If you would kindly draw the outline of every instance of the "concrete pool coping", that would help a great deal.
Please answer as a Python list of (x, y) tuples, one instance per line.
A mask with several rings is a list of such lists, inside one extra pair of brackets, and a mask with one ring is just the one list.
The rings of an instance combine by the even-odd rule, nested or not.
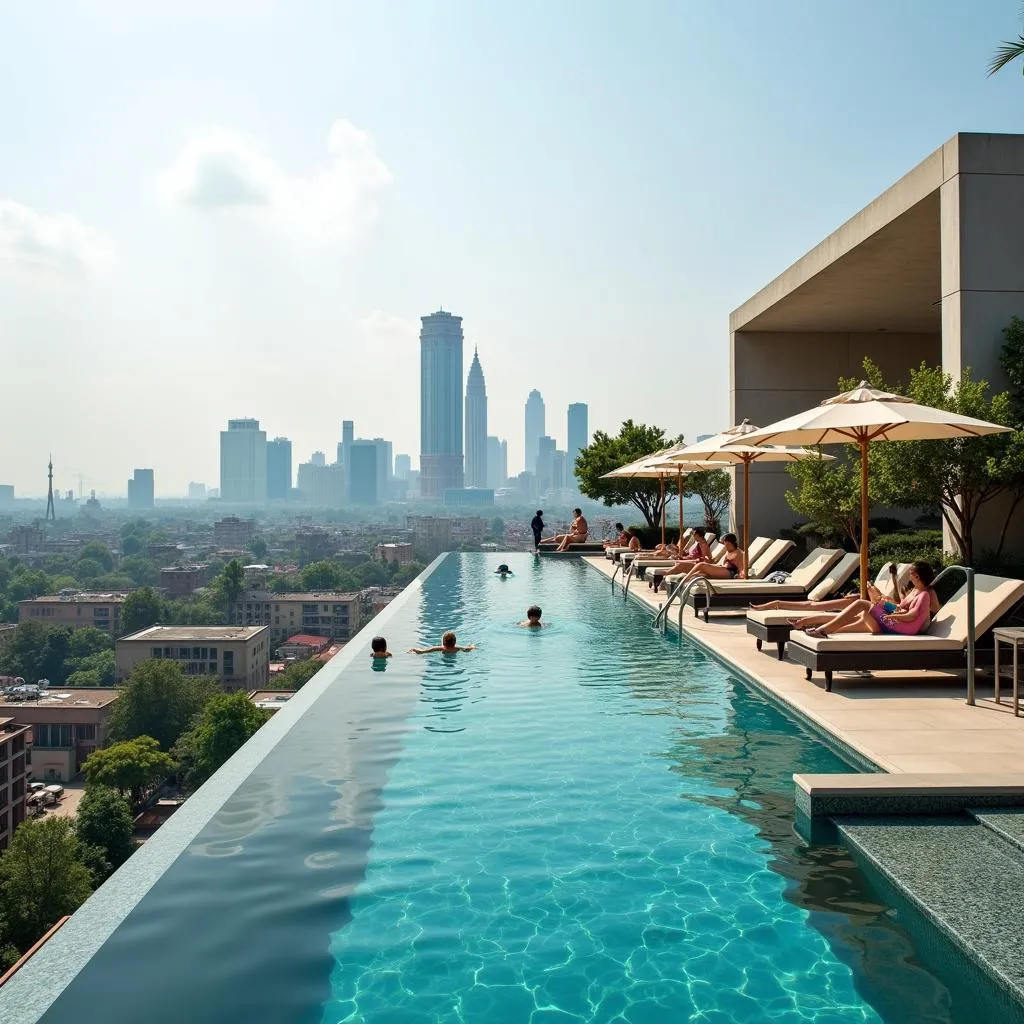
[[(888, 774), (909, 773), (940, 776), (982, 774), (993, 784), (1001, 777), (1005, 786), (1019, 788), (1021, 804), (1024, 799), (1024, 718), (1015, 718), (1008, 703), (997, 704), (983, 693), (989, 677), (980, 678), (978, 704), (968, 707), (964, 680), (954, 672), (894, 671), (878, 672), (869, 677), (843, 673), (843, 687), (827, 694), (822, 679), (806, 680), (803, 667), (777, 658), (774, 649), (758, 651), (753, 638), (746, 633), (743, 613), (712, 618), (708, 623), (684, 610), (682, 632), (799, 719), (827, 737), (841, 750), (853, 752), (856, 761)], [(664, 594), (656, 595), (642, 581), (631, 587), (628, 595), (655, 613), (664, 602)], [(610, 580), (616, 566), (610, 560), (600, 557), (583, 559), (595, 571)], [(678, 621), (674, 607), (668, 623), (674, 631)], [(622, 590), (613, 584), (615, 595), (621, 598)]]

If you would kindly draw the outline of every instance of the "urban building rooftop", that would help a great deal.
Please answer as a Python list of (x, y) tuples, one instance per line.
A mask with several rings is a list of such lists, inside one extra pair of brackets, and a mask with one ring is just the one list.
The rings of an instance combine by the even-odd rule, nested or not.
[(248, 640), (260, 633), (263, 627), (257, 626), (165, 626), (155, 625), (120, 638), (118, 642), (146, 640), (177, 642), (204, 640), (210, 642), (218, 641), (223, 642)]
[(0, 693), (0, 704), (4, 705), (8, 712), (17, 719), (19, 709), (64, 707), (65, 708), (102, 708), (116, 700), (121, 692), (118, 688), (72, 687), (56, 687), (54, 688), (41, 690), (38, 697), (26, 700), (22, 700), (10, 694)]

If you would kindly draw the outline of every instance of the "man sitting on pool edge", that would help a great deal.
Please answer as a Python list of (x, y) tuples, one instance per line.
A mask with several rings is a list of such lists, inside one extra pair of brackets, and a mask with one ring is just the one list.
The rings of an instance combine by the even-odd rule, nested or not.
[(476, 645), (461, 646), (457, 644), (457, 637), (454, 631), (448, 631), (443, 634), (441, 645), (427, 648), (410, 648), (408, 652), (420, 655), (430, 653), (437, 653), (454, 654), (458, 652), (470, 652), (476, 649)]

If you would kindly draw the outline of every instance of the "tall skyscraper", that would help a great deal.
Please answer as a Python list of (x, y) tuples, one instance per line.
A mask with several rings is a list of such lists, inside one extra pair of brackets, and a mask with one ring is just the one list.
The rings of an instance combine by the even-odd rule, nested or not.
[(128, 502), (129, 507), (133, 509), (148, 509), (154, 507), (154, 473), (152, 469), (137, 469), (133, 470), (133, 477), (128, 480), (127, 490)]
[(495, 436), (488, 436), (487, 441), (487, 486), (495, 490), (505, 488), (508, 482), (507, 451), (507, 442)]
[(533, 389), (529, 394), (525, 409), (525, 472), (536, 473), (536, 464), (539, 451), (539, 439), (546, 434), (546, 417), (545, 404), (539, 391)]
[(326, 466), (326, 454), (320, 451), (316, 451), (312, 453), (309, 461), (313, 464), (321, 467)]
[(556, 440), (546, 435), (539, 438), (538, 443), (538, 454), (536, 462), (536, 474), (538, 488), (542, 494), (553, 486), (554, 464), (554, 457), (556, 449)]
[(555, 450), (552, 455), (552, 468), (551, 485), (554, 490), (563, 490), (569, 486), (570, 476), (568, 465), (567, 452), (560, 450)]
[(373, 440), (354, 440), (348, 450), (350, 454), (350, 466), (348, 472), (350, 482), (349, 499), (353, 504), (370, 505), (377, 504), (381, 496), (378, 489), (381, 473), (382, 458), (380, 452), (380, 446)]
[(258, 419), (247, 419), (228, 420), (228, 429), (220, 433), (220, 497), (222, 501), (231, 503), (262, 504), (266, 501), (267, 491), (266, 468), (266, 432), (260, 429)]
[(423, 498), (440, 498), (446, 488), (462, 488), (464, 479), (463, 454), (463, 396), (462, 391), (463, 345), (462, 318), (441, 310), (421, 318), (421, 428), (420, 485)]
[(411, 457), (407, 454), (398, 453), (394, 458), (394, 475), (396, 479), (403, 480), (408, 480), (411, 470)]
[(337, 446), (337, 462), (347, 466), (349, 461), (348, 451), (354, 439), (354, 421), (346, 420), (342, 422), (342, 439)]
[(568, 406), (567, 425), (567, 450), (568, 472), (571, 479), (564, 486), (570, 486), (575, 476), (575, 463), (580, 450), (588, 446), (589, 442), (588, 407), (585, 403), (573, 403)]
[(484, 488), (488, 487), (487, 478), (488, 459), (487, 438), (487, 399), (484, 377), (476, 348), (467, 379), (465, 402), (465, 483), (467, 487)]
[(267, 461), (267, 498), (271, 501), (288, 501), (293, 483), (292, 466), (292, 448), (291, 441), (284, 437), (278, 437), (266, 443)]

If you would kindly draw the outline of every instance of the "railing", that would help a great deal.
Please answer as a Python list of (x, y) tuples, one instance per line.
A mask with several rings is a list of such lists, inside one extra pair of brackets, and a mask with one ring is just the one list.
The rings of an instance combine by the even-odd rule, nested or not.
[(680, 632), (682, 627), (682, 617), (687, 596), (696, 585), (700, 584), (704, 585), (707, 601), (710, 602), (710, 597), (713, 592), (710, 582), (706, 577), (696, 576), (687, 580), (683, 580), (673, 586), (667, 595), (667, 600), (661, 608), (652, 623), (652, 628), (657, 628), (660, 622), (663, 633), (666, 627), (668, 613), (673, 602), (679, 597), (680, 607), (678, 621)]

